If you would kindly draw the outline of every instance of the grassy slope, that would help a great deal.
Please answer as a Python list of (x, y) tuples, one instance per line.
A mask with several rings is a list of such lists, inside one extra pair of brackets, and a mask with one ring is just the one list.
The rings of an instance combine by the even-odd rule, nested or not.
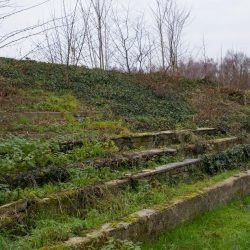
[[(58, 120), (49, 119), (36, 122), (25, 120), (12, 121), (8, 123), (2, 122), (0, 117), (0, 131), (18, 133), (32, 133), (37, 132), (41, 133), (53, 131), (58, 133), (97, 130), (100, 134), (121, 134), (135, 132), (174, 129), (194, 128), (204, 126), (215, 126), (226, 132), (237, 133), (241, 131), (243, 122), (248, 129), (249, 115), (248, 99), (244, 97), (242, 92), (228, 89), (206, 79), (201, 80), (174, 78), (155, 73), (145, 75), (103, 71), (96, 69), (91, 70), (81, 67), (71, 69), (70, 76), (70, 90), (65, 84), (65, 68), (61, 65), (54, 65), (29, 61), (18, 61), (11, 59), (0, 58), (0, 111), (6, 112), (25, 111), (73, 111), (86, 110), (89, 117), (82, 119), (76, 119), (72, 116), (65, 115), (64, 119)], [(67, 239), (71, 234), (80, 236), (82, 229), (90, 229), (100, 224), (149, 206), (166, 199), (166, 194), (170, 189), (166, 186), (166, 192), (159, 190), (154, 190), (150, 185), (146, 185), (141, 192), (129, 192), (119, 197), (108, 197), (94, 209), (85, 211), (89, 220), (68, 216), (57, 216), (49, 218), (32, 218), (26, 222), (24, 231), (20, 232), (18, 227), (17, 232), (1, 232), (1, 241), (2, 249), (26, 249), (34, 249), (49, 242)], [(176, 194), (171, 191), (171, 195), (176, 195), (184, 191), (180, 187)], [(130, 205), (124, 208), (126, 199)], [(199, 187), (192, 186), (191, 191)], [(206, 181), (199, 185), (207, 185)]]
[[(53, 96), (73, 96), (79, 100), (78, 104), (73, 107), (74, 111), (83, 109), (97, 112), (90, 119), (90, 123), (99, 121), (119, 121), (120, 126), (125, 127), (133, 132), (159, 130), (187, 128), (206, 126), (217, 126), (225, 130), (235, 132), (239, 129), (238, 122), (249, 122), (248, 110), (248, 101), (244, 96), (243, 92), (228, 89), (206, 79), (201, 80), (174, 78), (157, 73), (147, 74), (129, 74), (109, 71), (103, 71), (96, 69), (91, 70), (83, 67), (70, 68), (70, 91), (65, 84), (65, 67), (61, 65), (54, 65), (32, 61), (19, 61), (1, 58), (0, 63), (0, 91), (4, 90), (6, 94), (1, 100), (0, 110), (10, 111), (29, 110), (46, 110), (44, 103), (49, 103), (47, 110), (53, 110), (57, 103), (53, 100)], [(61, 108), (62, 112), (68, 108)], [(121, 129), (116, 133), (122, 133)]]

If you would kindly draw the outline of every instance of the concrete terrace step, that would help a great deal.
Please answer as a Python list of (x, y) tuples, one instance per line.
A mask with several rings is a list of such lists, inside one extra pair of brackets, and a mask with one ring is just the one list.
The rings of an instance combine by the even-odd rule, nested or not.
[(44, 118), (51, 117), (58, 119), (63, 118), (63, 117), (65, 114), (69, 114), (80, 117), (86, 117), (87, 113), (86, 111), (79, 111), (75, 113), (69, 112), (64, 112), (66, 113), (60, 112), (32, 112), (16, 113), (12, 113), (0, 112), (0, 121), (5, 122), (10, 122), (10, 121), (22, 118), (23, 119), (29, 119), (34, 121), (37, 120)]
[[(201, 128), (194, 130), (188, 130), (168, 131), (164, 131), (153, 133), (145, 133), (133, 134), (126, 136), (99, 138), (100, 141), (112, 140), (115, 144), (120, 150), (133, 149), (141, 147), (154, 148), (161, 147), (173, 144), (179, 144), (185, 142), (185, 136), (190, 137), (188, 136), (193, 134), (197, 136), (216, 134), (217, 130), (214, 128)], [(82, 146), (82, 139), (73, 139), (69, 140), (58, 140), (54, 142), (62, 146), (67, 147)]]
[[(243, 143), (238, 138), (234, 137), (230, 138), (227, 138), (212, 140), (205, 142), (201, 142), (197, 145), (188, 145), (181, 148), (161, 148), (149, 150), (140, 151), (136, 152), (131, 151), (127, 152), (121, 152), (102, 158), (88, 159), (84, 161), (75, 163), (67, 166), (61, 166), (60, 170), (62, 179), (67, 179), (69, 175), (66, 168), (84, 168), (90, 165), (98, 169), (105, 167), (107, 167), (113, 170), (123, 167), (129, 168), (136, 167), (140, 163), (144, 163), (143, 167), (148, 166), (145, 163), (154, 159), (164, 156), (168, 157), (177, 155), (186, 155), (186, 157), (192, 157), (192, 155), (202, 154), (207, 152), (211, 153), (212, 148), (212, 152), (225, 150), (230, 148), (238, 144)], [(53, 169), (43, 169), (39, 171), (44, 174), (42, 178), (40, 173), (29, 172), (23, 173), (13, 173), (6, 176), (1, 174), (1, 183), (6, 184), (13, 185), (13, 183), (17, 183), (24, 189), (29, 183), (26, 179), (32, 178), (33, 182), (41, 182), (41, 178), (47, 179), (48, 177), (50, 180), (50, 173), (53, 180)]]
[(207, 152), (222, 151), (233, 147), (239, 144), (242, 144), (242, 140), (236, 137), (232, 137), (230, 138), (225, 138), (205, 141), (197, 142), (197, 144), (185, 145), (184, 147), (168, 148), (160, 148), (149, 150), (134, 152), (121, 152), (113, 156), (102, 158), (86, 160), (80, 163), (73, 164), (72, 167), (84, 167), (88, 165), (92, 165), (96, 168), (100, 168), (104, 166), (107, 166), (113, 169), (120, 164), (125, 164), (129, 166), (132, 166), (139, 162), (144, 162), (150, 160), (152, 160), (154, 156), (160, 157), (166, 155), (174, 155), (178, 154), (189, 155), (195, 155), (202, 154)]
[[(168, 156), (174, 156), (178, 154), (185, 155), (189, 157), (193, 155), (202, 154), (206, 152), (212, 152), (209, 150), (217, 151), (217, 150), (221, 151), (232, 147), (242, 142), (235, 137), (232, 138), (226, 138), (213, 140), (206, 142), (202, 142), (196, 147), (198, 145), (188, 145), (187, 147), (175, 149), (176, 148), (161, 148), (155, 149), (136, 152), (121, 152), (104, 158), (88, 159), (82, 162), (75, 163), (66, 167), (69, 168), (84, 168), (90, 165), (98, 169), (105, 167), (109, 167), (111, 170), (115, 170), (118, 167), (126, 166), (129, 168), (135, 167), (140, 163), (145, 163), (157, 157)], [(10, 184), (10, 186), (12, 182), (17, 182), (24, 188), (26, 187), (27, 179), (32, 177), (34, 182), (38, 180), (39, 182), (42, 178), (39, 174), (35, 174), (31, 172), (25, 173), (14, 173), (9, 175), (7, 180), (5, 176), (2, 176), (1, 182), (5, 184)], [(60, 171), (63, 175), (63, 178), (67, 178), (68, 174), (65, 165)], [(44, 176), (45, 180), (50, 174), (50, 172), (46, 172), (46, 169), (40, 171), (45, 174)]]
[(132, 214), (116, 222), (104, 224), (100, 229), (86, 235), (86, 237), (78, 237), (72, 238), (66, 241), (64, 244), (72, 249), (77, 249), (81, 250), (88, 249), (90, 245), (96, 249), (100, 249), (110, 236), (115, 239), (134, 241), (132, 242), (144, 242), (150, 239), (155, 238), (164, 230), (168, 230), (172, 229), (186, 221), (190, 221), (197, 215), (203, 212), (211, 210), (224, 205), (231, 200), (236, 198), (239, 199), (246, 195), (250, 195), (250, 171), (239, 174), (217, 183), (212, 186), (201, 189), (185, 196), (178, 197), (166, 204), (158, 204), (151, 208), (142, 210)]
[(84, 167), (88, 165), (92, 165), (96, 168), (100, 168), (106, 166), (111, 167), (109, 168), (114, 169), (117, 165), (122, 164), (124, 164), (128, 166), (134, 166), (136, 163), (141, 162), (152, 160), (153, 157), (158, 156), (158, 157), (165, 156), (175, 155), (177, 154), (177, 150), (173, 148), (163, 148), (161, 149), (155, 149), (143, 151), (135, 152), (122, 152), (110, 157), (86, 160), (82, 162), (71, 165), (73, 167)]
[[(135, 174), (129, 174), (124, 176), (118, 180), (114, 180), (98, 185), (99, 187), (101, 186), (109, 191), (113, 193), (117, 193), (122, 189), (131, 184), (131, 178), (137, 180), (142, 179), (146, 180), (162, 178), (166, 179), (170, 178), (175, 179), (186, 177), (194, 171), (202, 167), (202, 159), (188, 159), (182, 162), (172, 163), (157, 167), (154, 169), (148, 169), (138, 172)], [(62, 212), (73, 213), (78, 211), (75, 209), (81, 209), (84, 205), (81, 200), (84, 194), (91, 190), (95, 190), (96, 186), (94, 185), (84, 187), (80, 188), (76, 188), (72, 190), (67, 190), (50, 194), (46, 197), (42, 199), (36, 199), (32, 202), (35, 209), (45, 213), (49, 212), (54, 213)], [(0, 218), (4, 218), (14, 213), (18, 213), (27, 209), (28, 203), (26, 198), (17, 202), (10, 203), (0, 207)], [(60, 202), (62, 198), (65, 202)]]

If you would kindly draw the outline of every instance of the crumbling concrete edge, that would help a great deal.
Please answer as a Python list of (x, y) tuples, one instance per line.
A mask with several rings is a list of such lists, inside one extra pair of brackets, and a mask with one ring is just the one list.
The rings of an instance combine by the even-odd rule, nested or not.
[[(114, 142), (117, 147), (121, 150), (127, 147), (130, 148), (137, 148), (143, 146), (155, 148), (172, 144), (181, 143), (177, 137), (181, 134), (186, 133), (193, 133), (196, 135), (201, 135), (215, 133), (218, 131), (214, 128), (198, 128), (200, 129), (192, 130), (189, 129), (185, 130), (176, 130), (162, 131), (150, 133), (144, 133), (132, 134), (125, 136), (110, 137), (98, 138), (102, 141), (110, 140)], [(54, 142), (62, 146), (65, 146), (71, 144), (75, 146), (82, 146), (82, 139), (72, 139), (70, 140), (58, 140)], [(53, 140), (51, 142), (53, 143)]]
[[(118, 193), (120, 189), (130, 184), (131, 178), (136, 179), (146, 179), (157, 178), (158, 176), (175, 174), (180, 175), (179, 173), (184, 171), (183, 168), (187, 167), (191, 167), (195, 169), (199, 167), (199, 163), (203, 161), (200, 159), (187, 159), (181, 162), (172, 163), (156, 167), (155, 169), (146, 169), (135, 174), (129, 174), (124, 176), (120, 179), (113, 180), (106, 182), (100, 185), (110, 192), (114, 193)], [(77, 198), (78, 192), (83, 192), (85, 188), (87, 188), (91, 186), (94, 187), (94, 185), (91, 185), (83, 187), (77, 188), (73, 190), (66, 190), (59, 192), (49, 194), (48, 197), (33, 200), (33, 204), (35, 201), (35, 207), (39, 210), (44, 212), (59, 213), (61, 208), (65, 212), (69, 212), (72, 208), (70, 200), (74, 201), (75, 205), (77, 204), (78, 196)], [(0, 207), (0, 218), (22, 211), (26, 211), (28, 204), (28, 199), (24, 199), (19, 201), (7, 204)], [(62, 205), (58, 197), (63, 197), (64, 200), (69, 198), (69, 202), (64, 202)], [(70, 198), (66, 197), (70, 196)]]
[(89, 249), (88, 246), (92, 244), (98, 250), (109, 237), (113, 237), (114, 239), (127, 240), (138, 242), (138, 241), (143, 242), (149, 239), (156, 238), (164, 230), (169, 230), (174, 228), (184, 222), (189, 221), (199, 214), (216, 208), (224, 205), (234, 198), (239, 198), (250, 194), (250, 171), (247, 171), (224, 180), (217, 183), (212, 186), (201, 189), (185, 196), (178, 197), (166, 204), (160, 204), (156, 205), (150, 209), (144, 209), (133, 214), (119, 221), (103, 225), (100, 229), (86, 235), (86, 237), (77, 237), (69, 239), (65, 244), (71, 248), (69, 249), (78, 249), (80, 250)]
[(4, 216), (8, 216), (8, 215), (17, 213), (21, 211), (25, 211), (27, 207), (28, 199), (22, 199), (18, 201), (17, 201), (7, 204), (0, 206), (0, 221)]

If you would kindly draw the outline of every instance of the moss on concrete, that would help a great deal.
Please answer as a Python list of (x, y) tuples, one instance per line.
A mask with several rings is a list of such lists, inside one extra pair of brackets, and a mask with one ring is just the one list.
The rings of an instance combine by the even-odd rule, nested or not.
[(55, 245), (48, 245), (39, 249), (40, 250), (65, 250), (70, 249), (70, 246), (66, 244), (62, 243), (59, 243)]
[(192, 198), (193, 198), (199, 195), (199, 193), (195, 192), (182, 196), (179, 196), (174, 199), (175, 200), (186, 200)]
[(114, 221), (111, 225), (112, 227), (117, 228), (119, 223), (128, 223), (135, 222), (141, 217), (138, 215), (133, 215), (126, 217), (120, 220)]

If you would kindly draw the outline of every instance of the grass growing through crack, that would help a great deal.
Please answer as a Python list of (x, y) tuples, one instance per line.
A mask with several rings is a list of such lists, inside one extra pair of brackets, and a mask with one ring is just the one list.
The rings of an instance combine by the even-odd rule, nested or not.
[(169, 186), (165, 184), (160, 185), (156, 188), (153, 188), (146, 182), (142, 180), (136, 190), (129, 188), (116, 195), (104, 192), (102, 197), (91, 201), (92, 203), (92, 207), (88, 206), (81, 212), (81, 217), (70, 216), (65, 214), (57, 215), (52, 215), (46, 214), (46, 217), (38, 214), (31, 216), (26, 223), (21, 223), (19, 227), (14, 231), (9, 232), (5, 230), (0, 233), (0, 249), (36, 249), (50, 243), (66, 240), (70, 237), (77, 236), (84, 236), (85, 232), (94, 228), (98, 228), (98, 226), (110, 221), (114, 221), (144, 208), (148, 208), (158, 203), (167, 202), (176, 197), (212, 184), (229, 177), (240, 171), (234, 170), (235, 171), (225, 172), (213, 177), (206, 176), (203, 180), (196, 182), (192, 182), (188, 184), (183, 183), (173, 186)]
[(250, 197), (245, 197), (241, 200), (237, 201), (233, 201), (223, 207), (215, 209), (215, 210), (198, 215), (193, 222), (182, 225), (173, 230), (162, 233), (159, 240), (151, 242), (148, 242), (142, 246), (142, 249), (153, 250), (163, 250), (168, 249), (172, 250), (193, 249), (208, 249), (212, 250), (219, 249), (240, 249), (250, 249), (250, 233), (249, 229), (250, 225)]

